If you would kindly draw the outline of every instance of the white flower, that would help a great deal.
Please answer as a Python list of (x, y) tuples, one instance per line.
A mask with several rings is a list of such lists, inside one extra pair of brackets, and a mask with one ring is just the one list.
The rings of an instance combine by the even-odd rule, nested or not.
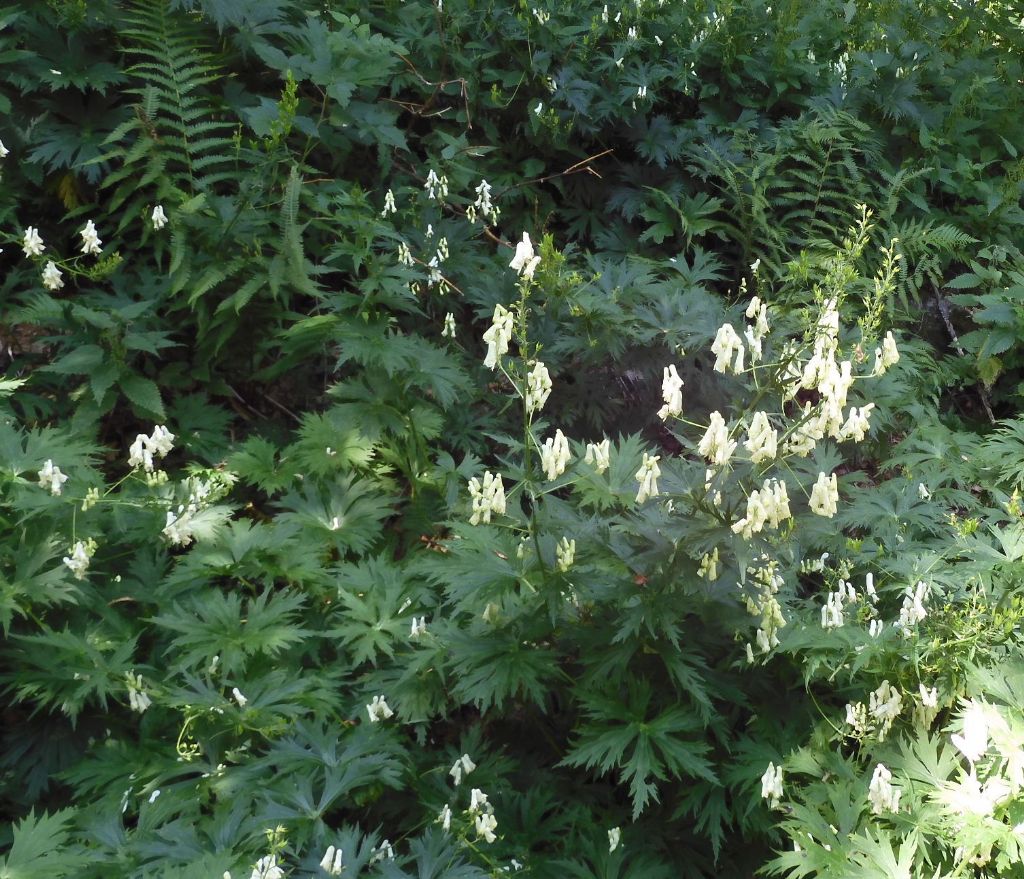
[(429, 173), (424, 187), (427, 191), (428, 197), (433, 200), (439, 200), (448, 196), (448, 182), (446, 176), (439, 177), (432, 168)]
[[(475, 221), (475, 217), (477, 212), (489, 218), (492, 224), (497, 224), (500, 211), (491, 201), (491, 185), (483, 178), (475, 190), (477, 197), (472, 207), (473, 211), (473, 216), (471, 221)], [(468, 210), (466, 215), (469, 216)]]
[(657, 479), (662, 474), (658, 465), (661, 456), (651, 456), (644, 451), (642, 463), (635, 476), (640, 484), (636, 499), (637, 504), (643, 504), (647, 499), (657, 497), (659, 493)]
[(852, 439), (859, 442), (864, 439), (869, 428), (869, 414), (876, 404), (870, 403), (858, 409), (851, 407), (847, 421), (842, 427), (840, 433), (840, 439)]
[(48, 261), (42, 273), (42, 283), (45, 288), (52, 291), (56, 291), (64, 287), (64, 283), (62, 279), (62, 274), (53, 261)]
[(390, 188), (386, 193), (384, 201), (384, 206), (380, 214), (381, 218), (389, 216), (387, 215), (397, 213), (397, 208), (393, 192)]
[(574, 561), (576, 547), (576, 543), (575, 539), (570, 540), (563, 536), (563, 537), (556, 547), (556, 557), (557, 567), (560, 572), (566, 572), (571, 568)]
[(63, 483), (67, 481), (68, 477), (61, 472), (60, 468), (54, 465), (52, 460), (48, 459), (45, 463), (42, 469), (38, 472), (39, 484), (41, 488), (46, 489), (48, 488), (53, 496), (61, 496)]
[(373, 698), (371, 703), (366, 706), (370, 722), (373, 723), (388, 719), (395, 714), (390, 708), (382, 695), (378, 695)]
[(82, 254), (100, 254), (102, 243), (99, 238), (96, 228), (92, 220), (89, 220), (80, 233), (83, 239), (83, 244), (81, 250)]
[(151, 220), (154, 230), (158, 231), (167, 225), (168, 221), (162, 205), (156, 205), (153, 209), (151, 216)]
[(275, 855), (268, 855), (258, 860), (251, 873), (250, 879), (284, 879), (285, 874), (282, 869), (278, 866)]
[(131, 709), (141, 714), (153, 703), (145, 692), (143, 680), (141, 674), (136, 675), (131, 672), (126, 672), (126, 683), (128, 691), (129, 704)]
[(166, 515), (165, 526), (162, 530), (162, 534), (174, 545), (189, 546), (195, 535), (192, 509), (187, 509), (180, 504), (176, 513), (168, 509)]
[(394, 859), (394, 851), (388, 839), (384, 839), (375, 851), (369, 862), (371, 865), (385, 859)]
[(441, 811), (435, 821), (435, 823), (440, 823), (444, 831), (450, 831), (452, 813), (450, 806), (446, 804)]
[(91, 554), (89, 547), (86, 542), (81, 541), (77, 541), (72, 548), (70, 557), (64, 557), (63, 562), (72, 572), (77, 580), (83, 580), (89, 566)]
[(816, 515), (831, 518), (837, 513), (838, 497), (837, 477), (834, 473), (828, 478), (822, 471), (813, 487), (809, 502), (810, 508)]
[(528, 233), (524, 231), (522, 240), (516, 244), (516, 252), (509, 266), (526, 279), (531, 279), (541, 260), (540, 256), (536, 255)]
[(753, 416), (744, 446), (750, 454), (752, 463), (756, 464), (766, 460), (774, 459), (777, 455), (778, 433), (776, 429), (771, 426), (767, 414), (759, 411)]
[(750, 270), (752, 274), (756, 275), (760, 266), (761, 261), (758, 257), (750, 266)]
[(29, 226), (26, 230), (23, 237), (23, 252), (26, 257), (36, 256), (41, 255), (45, 247), (36, 227)]
[(608, 829), (609, 853), (613, 852), (621, 845), (621, 830), (618, 826)]
[(869, 694), (869, 700), (867, 711), (877, 726), (878, 741), (883, 741), (891, 728), (893, 722), (899, 715), (902, 709), (902, 696), (899, 691), (892, 687), (887, 680), (883, 680), (877, 689)]
[(783, 771), (781, 765), (777, 767), (771, 761), (765, 772), (761, 777), (762, 789), (761, 794), (762, 798), (766, 799), (770, 808), (777, 808), (783, 794), (782, 784), (783, 778)]
[(150, 437), (140, 433), (130, 447), (128, 463), (134, 469), (141, 467), (147, 472), (153, 472), (154, 456), (162, 458), (172, 450), (174, 437), (164, 425), (157, 425)]
[(232, 687), (232, 695), (236, 702), (239, 708), (244, 708), (249, 700), (241, 692), (238, 687)]
[(548, 437), (540, 448), (541, 466), (547, 480), (554, 480), (563, 474), (571, 460), (568, 440), (559, 428), (554, 437)]
[(936, 687), (927, 688), (924, 683), (919, 683), (919, 699), (914, 711), (914, 719), (917, 726), (926, 730), (930, 728), (938, 712), (938, 692)]
[(825, 629), (831, 629), (843, 627), (845, 621), (843, 611), (843, 595), (841, 591), (829, 591), (826, 602), (823, 606), (821, 612), (821, 626)]
[(483, 837), (486, 842), (491, 843), (496, 842), (496, 836), (494, 831), (497, 827), (497, 821), (493, 814), (488, 813), (476, 816), (475, 821), (475, 829), (478, 836)]
[(425, 616), (421, 616), (418, 621), (414, 615), (412, 621), (410, 635), (409, 634), (410, 640), (417, 640), (421, 637), (426, 634)]
[(586, 464), (592, 464), (599, 475), (609, 468), (610, 464), (610, 440), (606, 438), (599, 443), (588, 443), (584, 460)]
[(744, 349), (742, 340), (730, 323), (726, 323), (721, 326), (711, 347), (711, 352), (716, 355), (715, 371), (726, 373), (730, 370), (730, 363), (735, 353), (735, 362), (732, 368), (737, 374), (743, 370), (744, 360)]
[(514, 323), (513, 315), (500, 304), (496, 304), (492, 319), (492, 326), (483, 334), (483, 341), (489, 346), (484, 361), (484, 367), (494, 370), (498, 365), (501, 356), (507, 353), (510, 339), (512, 335)]
[(904, 599), (900, 614), (895, 626), (902, 631), (905, 637), (910, 636), (912, 627), (927, 618), (927, 610), (924, 604), (928, 597), (930, 590), (929, 585), (923, 581), (919, 581), (913, 589), (906, 587), (904, 594)]
[(477, 767), (468, 754), (464, 754), (456, 760), (449, 772), (453, 779), (454, 784), (457, 786), (461, 783), (463, 774), (468, 775), (472, 773)]
[(341, 848), (336, 849), (334, 845), (329, 845), (325, 853), (320, 862), (320, 868), (330, 875), (335, 876), (341, 876), (343, 868), (343, 852)]
[(727, 464), (736, 448), (737, 442), (729, 440), (729, 430), (719, 411), (711, 413), (709, 426), (698, 446), (698, 452), (716, 466), (722, 466)]
[(480, 789), (471, 789), (471, 797), (469, 809), (470, 812), (479, 812), (490, 808), (488, 802), (488, 796)]
[(4, 145), (2, 141), (0, 141), (0, 159), (6, 158), (9, 153), (9, 151)]
[(986, 752), (988, 748), (988, 724), (985, 707), (982, 703), (971, 700), (962, 717), (962, 734), (952, 734), (951, 739), (954, 746), (974, 765)]
[(472, 500), (472, 512), (469, 524), (475, 525), (481, 522), (490, 523), (492, 513), (503, 515), (506, 510), (506, 502), (501, 474), (495, 476), (489, 472), (485, 472), (482, 484), (475, 476), (471, 479), (468, 485)]
[(766, 479), (761, 489), (752, 491), (747, 500), (747, 508), (745, 517), (732, 525), (732, 531), (741, 535), (746, 539), (759, 532), (767, 525), (773, 529), (777, 529), (783, 520), (791, 518), (788, 494), (785, 484), (776, 479)]
[(875, 769), (869, 787), (868, 797), (874, 815), (880, 815), (884, 812), (898, 812), (901, 791), (891, 785), (892, 773), (880, 762)]
[(677, 372), (675, 365), (668, 365), (663, 371), (662, 395), (665, 405), (659, 410), (658, 415), (661, 420), (666, 420), (668, 416), (679, 417), (682, 412), (682, 403), (681, 390), (684, 384)]
[(414, 264), (414, 260), (407, 244), (403, 241), (400, 241), (398, 247), (398, 262), (411, 268)]
[(891, 331), (889, 331), (884, 338), (881, 347), (875, 349), (875, 363), (873, 375), (880, 376), (884, 374), (890, 367), (898, 362), (900, 357), (896, 344)]
[(537, 361), (527, 377), (524, 399), (526, 412), (531, 414), (542, 409), (552, 390), (552, 382), (548, 371), (544, 363)]

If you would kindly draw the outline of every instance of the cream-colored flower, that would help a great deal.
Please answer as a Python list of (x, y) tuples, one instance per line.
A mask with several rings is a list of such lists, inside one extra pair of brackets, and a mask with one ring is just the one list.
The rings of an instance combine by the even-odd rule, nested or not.
[(366, 706), (370, 722), (374, 723), (391, 718), (394, 714), (393, 710), (389, 707), (383, 695), (378, 695), (373, 698), (371, 703)]
[(509, 266), (526, 279), (532, 279), (535, 271), (541, 260), (540, 256), (536, 255), (528, 233), (524, 231), (522, 240), (516, 244), (516, 252)]
[(735, 361), (731, 368), (736, 373), (743, 371), (744, 359), (744, 348), (743, 341), (731, 324), (727, 323), (721, 326), (711, 347), (711, 352), (716, 355), (716, 361), (713, 368), (719, 372), (727, 373), (730, 368), (730, 362), (735, 355)]
[(62, 473), (60, 468), (53, 464), (52, 460), (48, 459), (44, 464), (43, 468), (38, 472), (39, 484), (41, 488), (49, 490), (53, 496), (61, 496), (63, 483), (68, 480), (68, 476)]
[(776, 429), (771, 426), (767, 414), (759, 411), (752, 418), (744, 446), (750, 454), (751, 462), (755, 464), (774, 459), (777, 455), (778, 433)]
[(552, 390), (552, 382), (548, 371), (544, 363), (537, 361), (527, 377), (524, 398), (526, 413), (531, 414), (542, 409)]
[(820, 473), (811, 493), (809, 505), (811, 510), (816, 514), (820, 516), (831, 518), (836, 514), (838, 506), (838, 490), (836, 473), (828, 477), (824, 473)]
[(896, 344), (891, 331), (889, 331), (884, 338), (882, 346), (875, 349), (875, 363), (873, 375), (880, 376), (884, 374), (888, 369), (899, 361), (900, 357)]
[(767, 799), (769, 808), (777, 808), (783, 795), (783, 790), (782, 786), (783, 778), (783, 771), (781, 765), (777, 767), (771, 762), (761, 778), (762, 788), (761, 794), (763, 799)]
[(658, 413), (659, 418), (664, 421), (670, 416), (677, 417), (682, 414), (682, 403), (681, 390), (684, 384), (673, 364), (664, 368), (662, 390), (664, 404)]
[(507, 353), (513, 330), (514, 320), (512, 313), (499, 304), (496, 304), (492, 318), (492, 326), (483, 334), (483, 341), (487, 343), (488, 349), (484, 362), (484, 366), (492, 370), (496, 368), (500, 361), (500, 357)]
[(502, 477), (485, 471), (482, 483), (475, 477), (471, 478), (468, 486), (472, 501), (472, 512), (470, 520), (470, 525), (475, 525), (481, 522), (490, 523), (492, 513), (503, 515), (506, 511), (506, 501)]
[(64, 282), (62, 278), (62, 274), (53, 261), (48, 261), (42, 273), (42, 283), (45, 288), (52, 291), (56, 291), (64, 287)]
[(599, 475), (609, 468), (610, 464), (610, 440), (606, 438), (599, 443), (588, 443), (584, 460), (586, 464), (592, 464)]
[(97, 255), (101, 253), (101, 247), (102, 243), (99, 238), (94, 222), (90, 219), (80, 233), (83, 239), (83, 244), (81, 250), (82, 254), (92, 254)]
[(698, 446), (698, 452), (716, 466), (723, 466), (728, 463), (737, 446), (736, 441), (729, 440), (729, 430), (719, 411), (711, 412), (709, 427)]
[(568, 441), (559, 428), (554, 437), (548, 437), (540, 449), (541, 461), (541, 466), (548, 480), (554, 480), (564, 473), (571, 459)]
[(658, 463), (660, 456), (651, 456), (644, 452), (641, 466), (635, 475), (640, 484), (636, 500), (639, 505), (643, 503), (648, 499), (659, 495), (657, 480), (661, 473)]
[(26, 257), (36, 256), (41, 255), (45, 247), (36, 227), (29, 226), (25, 231), (23, 238), (23, 252)]
[(151, 220), (154, 230), (160, 231), (168, 222), (162, 205), (156, 205), (153, 210), (151, 216)]

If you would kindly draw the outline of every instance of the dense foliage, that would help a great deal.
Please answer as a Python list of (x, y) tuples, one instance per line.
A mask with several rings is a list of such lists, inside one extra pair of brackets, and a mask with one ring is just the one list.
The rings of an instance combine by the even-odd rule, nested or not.
[(284, 0), (39, 0), (0, 7), (0, 303), (0, 689), (0, 877), (479, 877), (516, 872), (539, 877), (1010, 877), (1024, 875), (1024, 416), (1024, 20), (1015, 5), (994, 0), (820, 0), (498, 4), (485, 0), (310, 4)]

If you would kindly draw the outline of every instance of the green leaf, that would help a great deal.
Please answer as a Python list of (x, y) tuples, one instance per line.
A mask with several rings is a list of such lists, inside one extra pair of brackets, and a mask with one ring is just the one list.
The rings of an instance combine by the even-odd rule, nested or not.
[(131, 403), (161, 420), (165, 419), (165, 412), (159, 388), (153, 381), (138, 375), (129, 375), (119, 379), (119, 386)]

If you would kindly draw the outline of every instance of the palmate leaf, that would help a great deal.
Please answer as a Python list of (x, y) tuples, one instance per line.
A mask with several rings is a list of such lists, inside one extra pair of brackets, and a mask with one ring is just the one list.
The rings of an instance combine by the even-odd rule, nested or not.
[(383, 556), (356, 563), (339, 565), (332, 570), (336, 585), (339, 607), (328, 620), (334, 625), (325, 632), (326, 637), (340, 640), (357, 664), (368, 661), (376, 663), (381, 655), (393, 657), (395, 644), (404, 641), (411, 625), (408, 615), (402, 615), (407, 607), (414, 607), (410, 593), (410, 584), (406, 572)]
[(381, 492), (378, 484), (368, 479), (360, 479), (350, 475), (327, 485), (324, 491), (318, 491), (315, 486), (305, 486), (301, 492), (289, 492), (277, 503), (284, 511), (276, 517), (280, 523), (297, 525), (306, 533), (318, 537), (325, 548), (333, 545), (342, 551), (365, 552), (381, 536), (382, 522), (394, 513), (394, 498)]
[(227, 675), (243, 671), (248, 657), (260, 655), (274, 656), (309, 637), (309, 631), (295, 622), (296, 615), (305, 602), (305, 596), (294, 590), (269, 590), (244, 602), (240, 593), (210, 590), (184, 606), (178, 605), (154, 618), (155, 625), (176, 634), (171, 642), (175, 668), (187, 668), (208, 663), (213, 655), (220, 655), (220, 664)]
[(454, 696), (464, 702), (473, 704), (482, 710), (502, 707), (508, 700), (517, 698), (531, 701), (542, 707), (556, 680), (565, 678), (557, 666), (557, 654), (549, 648), (533, 643), (525, 643), (513, 632), (508, 630), (467, 632), (451, 629), (447, 634), (449, 646)]
[(60, 850), (67, 845), (70, 837), (69, 826), (75, 810), (65, 809), (51, 815), (44, 813), (37, 818), (32, 811), (14, 828), (13, 843), (5, 858), (0, 859), (0, 879), (37, 879), (41, 877), (58, 877), (75, 875), (77, 870), (89, 861), (89, 857), (81, 852)]
[(583, 709), (588, 718), (578, 731), (578, 739), (560, 765), (596, 768), (603, 774), (617, 768), (623, 780), (629, 782), (635, 820), (652, 800), (658, 800), (656, 782), (684, 776), (702, 779), (713, 784), (719, 783), (706, 756), (711, 747), (703, 739), (700, 719), (677, 705), (657, 714), (657, 708), (651, 708), (652, 688), (646, 680), (629, 682), (626, 701), (599, 694), (587, 694), (582, 697)]

